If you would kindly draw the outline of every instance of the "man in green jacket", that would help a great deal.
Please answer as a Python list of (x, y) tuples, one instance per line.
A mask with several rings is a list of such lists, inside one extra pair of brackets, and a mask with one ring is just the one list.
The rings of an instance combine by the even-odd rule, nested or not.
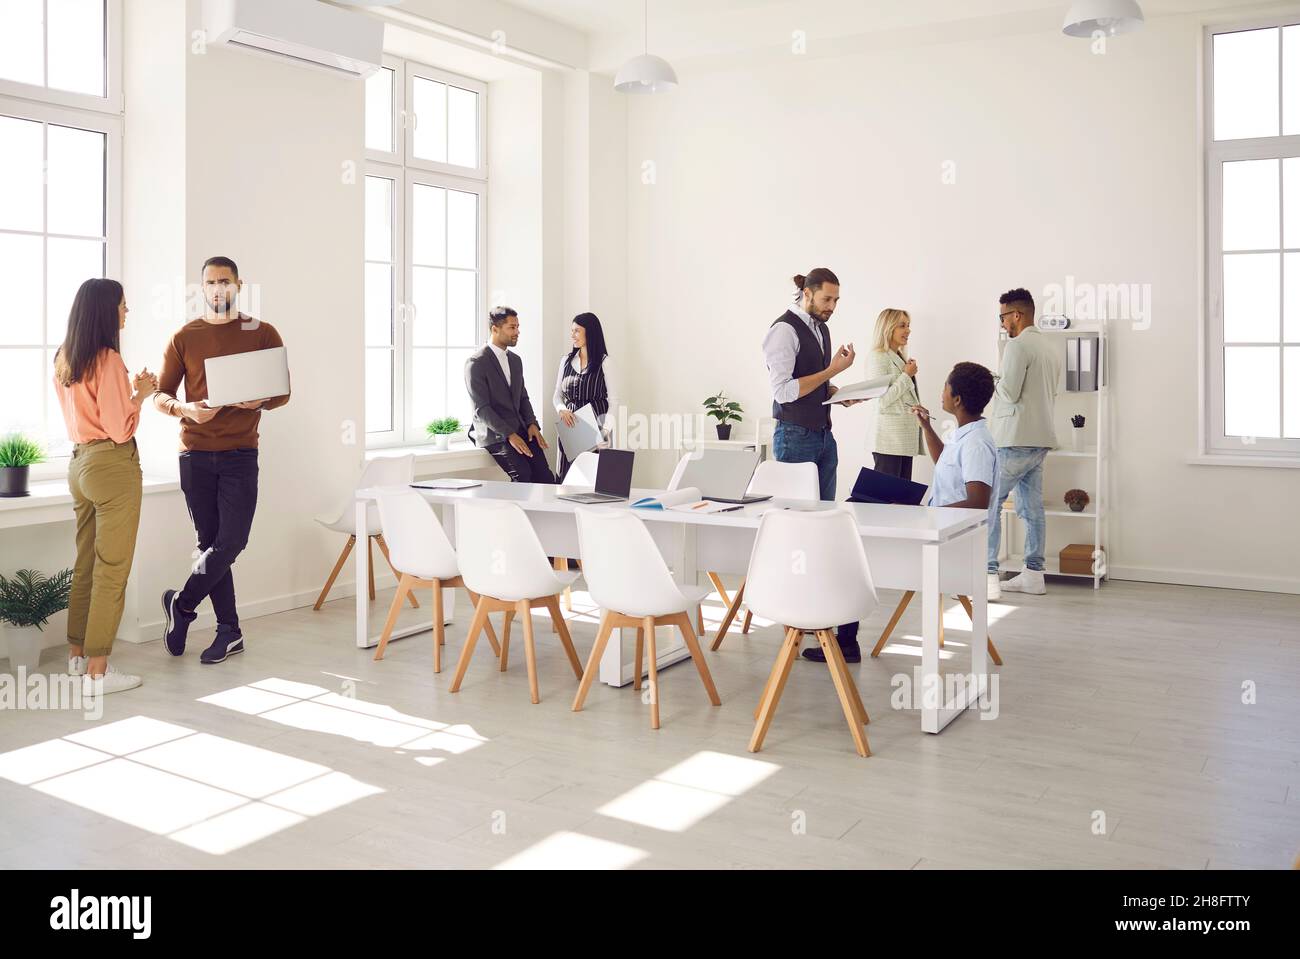
[[(1032, 295), (1026, 289), (1015, 289), (1000, 296), (999, 321), (1009, 337), (1004, 350), (988, 425), (997, 448), (993, 495), (990, 501), (988, 559), (988, 599), (1000, 599), (1002, 590), (1040, 595), (1046, 592), (1044, 583), (1046, 522), (1042, 496), (1042, 467), (1048, 452), (1057, 446), (1054, 425), (1055, 399), (1059, 383), (1061, 362), (1055, 345), (1034, 326), (1035, 306)], [(1021, 574), (1002, 584), (999, 575), (1000, 515), (1006, 497), (1013, 492), (1016, 511), (1026, 524), (1025, 562)]]

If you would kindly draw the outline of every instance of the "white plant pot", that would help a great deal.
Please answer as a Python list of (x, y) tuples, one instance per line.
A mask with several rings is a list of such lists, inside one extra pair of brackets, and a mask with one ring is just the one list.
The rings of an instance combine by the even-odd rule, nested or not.
[(1078, 452), (1084, 452), (1086, 448), (1084, 442), (1084, 428), (1072, 427), (1072, 435), (1073, 451)]
[(436, 450), (444, 450), (448, 449), (450, 436), (447, 434), (432, 434), (433, 448)]
[(16, 674), (19, 669), (23, 667), (30, 673), (38, 667), (44, 642), (44, 633), (36, 627), (17, 627), (6, 624), (3, 629), (7, 642), (7, 651), (11, 671)]

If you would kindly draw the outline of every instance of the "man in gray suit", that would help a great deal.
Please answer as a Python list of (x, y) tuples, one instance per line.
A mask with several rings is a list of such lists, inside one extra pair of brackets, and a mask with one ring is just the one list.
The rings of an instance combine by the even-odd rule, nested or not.
[(465, 382), (474, 410), (474, 420), (471, 436), (477, 446), (489, 452), (513, 482), (556, 483), (543, 451), (547, 448), (527, 393), (521, 359), (509, 349), (517, 344), (519, 335), (518, 313), (510, 307), (494, 307), (490, 313), (490, 342), (470, 356), (465, 365)]

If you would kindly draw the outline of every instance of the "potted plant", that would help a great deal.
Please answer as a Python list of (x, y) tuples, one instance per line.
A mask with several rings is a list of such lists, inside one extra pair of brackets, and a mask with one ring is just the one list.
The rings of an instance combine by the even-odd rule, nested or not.
[(1083, 441), (1083, 430), (1085, 423), (1085, 417), (1081, 414), (1076, 414), (1071, 417), (1073, 442), (1073, 450), (1076, 452), (1081, 452), (1085, 449)]
[(4, 627), (10, 666), (16, 672), (21, 666), (30, 671), (38, 667), (42, 645), (42, 630), (52, 616), (67, 608), (73, 575), (72, 569), (66, 569), (51, 578), (32, 570), (19, 570), (11, 580), (0, 574), (0, 622)]
[(738, 402), (728, 400), (721, 390), (716, 396), (708, 397), (704, 402), (706, 414), (716, 419), (717, 436), (719, 440), (729, 440), (732, 422), (741, 422), (743, 410)]
[(29, 467), (44, 461), (45, 455), (43, 450), (37, 442), (19, 433), (12, 433), (0, 439), (0, 497), (19, 497), (29, 495)]
[(1088, 493), (1080, 489), (1071, 489), (1064, 494), (1064, 500), (1071, 511), (1078, 512), (1082, 512), (1090, 502), (1090, 498)]
[(434, 449), (439, 450), (447, 450), (451, 436), (460, 432), (462, 426), (456, 417), (445, 417), (433, 420), (426, 426), (426, 431), (432, 438)]

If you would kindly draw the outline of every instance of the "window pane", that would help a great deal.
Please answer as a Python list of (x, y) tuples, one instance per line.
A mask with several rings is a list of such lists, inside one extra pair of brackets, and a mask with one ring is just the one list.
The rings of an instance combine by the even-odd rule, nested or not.
[(1283, 339), (1287, 342), (1300, 343), (1300, 253), (1287, 253), (1284, 258), (1284, 308)]
[(365, 345), (370, 346), (391, 346), (393, 342), (393, 290), (393, 269), (390, 265), (369, 263), (365, 267)]
[(1215, 35), (1213, 51), (1214, 65), (1214, 100), (1215, 140), (1221, 140), (1278, 135), (1279, 107), (1279, 37), (1277, 28)]
[(16, 431), (27, 433), (34, 439), (44, 441), (44, 405), (47, 390), (53, 394), (52, 373), (47, 377), (44, 362), (45, 350), (38, 349), (0, 349), (0, 434)]
[(412, 271), (412, 302), (416, 310), (413, 327), (413, 342), (415, 346), (442, 346), (446, 341), (446, 271), (438, 268), (414, 267)]
[(68, 316), (76, 292), (86, 279), (104, 277), (104, 246), (103, 241), (51, 238), (47, 240), (48, 260), (47, 294), (48, 314), (47, 336), (49, 345), (61, 343), (65, 335)]
[(43, 0), (6, 0), (0, 7), (0, 79), (38, 85), (44, 84), (43, 41)]
[[(1283, 223), (1284, 245), (1289, 248), (1300, 249), (1300, 156), (1283, 159)], [(1300, 102), (1300, 93), (1296, 99)]]
[(1280, 209), (1278, 159), (1227, 162), (1223, 164), (1223, 250), (1279, 249), (1279, 229)]
[(365, 412), (366, 420), (366, 429), (367, 433), (384, 432), (392, 430), (392, 385), (393, 381), (392, 362), (392, 350), (384, 348), (371, 348), (366, 350)]
[(1279, 437), (1280, 365), (1280, 348), (1250, 347), (1226, 347), (1224, 351), (1225, 423), (1225, 434), (1229, 436), (1275, 438)]
[(473, 353), (474, 349), (449, 349), (447, 353), (447, 381), (450, 386), (448, 393), (448, 408), (447, 415), (456, 417), (464, 429), (468, 429), (473, 417), (472, 404), (466, 391), (456, 385), (464, 383), (464, 369), (466, 361)]
[(446, 392), (445, 351), (441, 349), (415, 348), (412, 354), (412, 418), (408, 427), (412, 432), (421, 433), (430, 421), (445, 415)]
[(418, 265), (441, 266), (446, 262), (446, 191), (440, 188), (417, 184), (413, 187), (412, 230), (412, 263)]
[[(45, 411), (46, 420), (45, 433), (47, 456), (65, 456), (71, 454), (73, 444), (68, 438), (66, 424), (62, 414), (62, 410), (53, 387), (49, 386), (46, 396)], [(53, 374), (53, 366), (56, 349), (47, 349), (44, 356), (44, 369), (46, 373), (46, 381), (48, 385)]]
[(461, 191), (449, 190), (447, 194), (447, 262), (449, 266), (472, 269), (477, 266), (477, 195)]
[(1281, 263), (1280, 253), (1225, 255), (1224, 260), (1224, 292), (1223, 315), (1224, 336), (1225, 342), (1277, 342), (1280, 331)]
[(412, 148), (414, 156), (425, 160), (447, 162), (447, 123), (446, 84), (417, 77), (413, 79), (413, 104), (416, 117)]
[(1283, 102), (1283, 135), (1300, 135), (1300, 25), (1284, 27), (1283, 36), (1284, 87)]
[(393, 153), (393, 104), (392, 99), (393, 93), (394, 71), (388, 68), (382, 68), (366, 79), (365, 130), (365, 148)]
[(49, 49), (48, 84), (51, 88), (105, 97), (105, 53), (104, 0), (48, 0), (48, 45)]
[(0, 191), (0, 229), (39, 231), (43, 229), (43, 170), (44, 162), (43, 127), (41, 123), (17, 118), (0, 116)]
[(477, 274), (469, 271), (450, 271), (448, 293), (448, 343), (460, 346), (472, 346), (478, 341), (475, 336), (477, 309)]
[(478, 164), (477, 119), (477, 107), (478, 95), (474, 92), (450, 86), (447, 93), (447, 117), (448, 121), (447, 150), (449, 163), (476, 168)]
[(365, 259), (386, 262), (392, 262), (392, 211), (393, 181), (385, 178), (368, 176), (365, 180)]
[(1285, 438), (1292, 439), (1300, 438), (1300, 347), (1287, 347), (1284, 352), (1285, 356), (1284, 382), (1286, 391), (1284, 418)]
[(43, 274), (43, 239), (39, 236), (0, 233), (0, 289), (5, 293), (4, 318), (0, 325), (0, 345), (43, 345), (44, 302), (41, 281)]
[(51, 125), (48, 129), (48, 232), (100, 237), (105, 235), (104, 187), (105, 135), (98, 132)]

